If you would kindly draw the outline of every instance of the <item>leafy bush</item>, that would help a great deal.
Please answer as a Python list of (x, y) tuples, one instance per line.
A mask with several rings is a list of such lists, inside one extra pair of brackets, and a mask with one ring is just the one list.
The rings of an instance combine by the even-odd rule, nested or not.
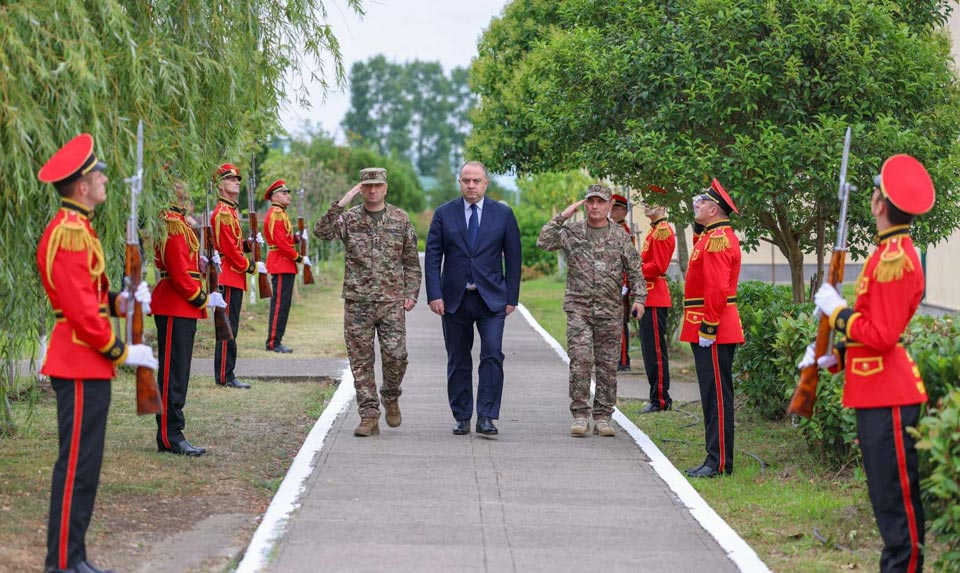
[(551, 217), (550, 213), (528, 204), (521, 204), (512, 207), (518, 223), (521, 239), (521, 245), (524, 265), (531, 267), (542, 263), (541, 270), (546, 269), (545, 274), (550, 274), (556, 269), (557, 261), (557, 253), (540, 249), (535, 245), (541, 229)]
[(939, 407), (921, 419), (916, 433), (920, 439), (917, 444), (927, 469), (920, 474), (926, 476), (922, 482), (926, 505), (930, 509), (931, 531), (945, 547), (945, 551), (939, 558), (937, 571), (960, 573), (960, 390), (956, 389), (942, 397)]
[(921, 373), (928, 394), (930, 406), (936, 406), (941, 398), (960, 386), (960, 326), (955, 317), (949, 316), (943, 317), (915, 316), (904, 338), (904, 342)]
[[(737, 350), (734, 363), (735, 384), (737, 392), (746, 398), (747, 406), (766, 419), (775, 420), (784, 418), (787, 406), (788, 390), (792, 391), (796, 370), (795, 366), (805, 347), (812, 339), (809, 335), (803, 338), (796, 336), (789, 340), (785, 338), (778, 343), (779, 329), (784, 328), (790, 330), (804, 322), (780, 323), (781, 318), (794, 319), (802, 315), (811, 316), (809, 305), (800, 305), (792, 302), (792, 292), (788, 286), (772, 285), (756, 281), (747, 281), (738, 286), (738, 306), (746, 342)], [(813, 318), (808, 318), (811, 330), (803, 330), (804, 334), (812, 330)]]

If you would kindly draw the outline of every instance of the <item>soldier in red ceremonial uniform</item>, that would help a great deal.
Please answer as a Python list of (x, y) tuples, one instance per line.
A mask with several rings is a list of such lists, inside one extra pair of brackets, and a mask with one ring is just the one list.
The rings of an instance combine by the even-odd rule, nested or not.
[[(87, 561), (85, 534), (91, 518), (99, 482), (110, 397), (110, 385), (117, 364), (158, 368), (150, 346), (140, 344), (127, 346), (113, 332), (108, 316), (124, 315), (128, 302), (126, 293), (110, 292), (102, 246), (90, 223), (95, 207), (106, 200), (104, 165), (93, 152), (93, 138), (88, 134), (81, 134), (59, 149), (37, 174), (40, 181), (53, 184), (62, 199), (61, 206), (43, 233), (37, 250), (37, 262), (41, 281), (52, 306), (56, 320), (41, 373), (50, 377), (57, 401), (59, 452), (53, 471), (45, 568), (47, 572), (76, 573), (97, 573), (102, 571)], [(140, 283), (135, 296), (137, 301), (149, 306), (150, 294), (145, 283)]]
[(267, 188), (263, 199), (271, 201), (271, 206), (264, 221), (265, 240), (269, 246), (266, 262), (267, 270), (271, 276), (273, 295), (270, 308), (266, 346), (267, 350), (282, 353), (291, 353), (292, 349), (282, 344), (290, 308), (294, 283), (298, 272), (297, 263), (311, 266), (310, 258), (302, 256), (297, 252), (296, 245), (298, 238), (294, 236), (291, 223), (286, 211), (291, 202), (290, 192), (283, 179), (278, 179)]
[[(630, 286), (626, 272), (624, 272), (622, 289), (623, 307), (623, 332), (622, 336), (618, 371), (630, 372), (629, 339), (630, 307), (629, 296)], [(626, 218), (629, 212), (627, 198), (618, 194), (611, 194), (612, 204), (610, 214), (610, 219), (623, 228), (629, 237), (632, 244), (636, 247), (636, 239)]]
[(154, 290), (152, 309), (157, 331), (160, 366), (157, 379), (160, 394), (165, 405), (164, 411), (156, 416), (158, 429), (156, 438), (158, 451), (196, 457), (204, 454), (207, 450), (191, 445), (183, 434), (185, 423), (183, 411), (186, 401), (197, 321), (207, 317), (206, 307), (227, 307), (221, 293), (206, 293), (203, 287), (199, 239), (194, 230), (187, 224), (184, 202), (178, 204), (172, 205), (162, 213), (161, 235), (155, 246), (155, 262), (159, 280)]
[(698, 379), (705, 426), (706, 458), (702, 465), (687, 471), (689, 477), (710, 477), (732, 473), (734, 452), (734, 405), (732, 367), (736, 345), (744, 341), (736, 299), (741, 261), (740, 243), (730, 224), (729, 213), (739, 213), (732, 199), (717, 180), (713, 179), (710, 187), (693, 201), (695, 222), (704, 226), (693, 249), (687, 271), (684, 298), (684, 317), (680, 340), (691, 343)]
[[(218, 167), (215, 177), (218, 183), (219, 196), (217, 204), (211, 216), (215, 247), (222, 259), (219, 281), (227, 308), (228, 320), (235, 338), (239, 335), (239, 322), (244, 293), (247, 287), (246, 275), (266, 271), (245, 256), (244, 252), (250, 248), (243, 239), (237, 208), (237, 199), (239, 195), (241, 178), (238, 168), (228, 163)], [(235, 339), (220, 341), (215, 348), (215, 380), (218, 385), (233, 388), (250, 388), (249, 384), (236, 379), (234, 371), (236, 362), (237, 347)]]
[[(819, 365), (832, 371), (844, 370), (843, 406), (856, 409), (859, 439), (871, 502), (884, 545), (879, 568), (884, 572), (916, 572), (922, 570), (925, 531), (915, 439), (907, 430), (917, 424), (922, 404), (927, 402), (927, 394), (918, 368), (900, 340), (924, 295), (924, 273), (910, 234), (910, 227), (916, 215), (927, 213), (936, 200), (933, 184), (923, 165), (911, 156), (900, 154), (887, 159), (877, 177), (870, 203), (880, 242), (863, 266), (856, 284), (856, 300), (852, 309), (834, 287), (825, 283), (814, 296), (817, 309), (830, 318), (830, 325), (847, 339), (837, 344), (832, 354), (817, 359)], [(811, 344), (801, 364), (804, 368), (814, 363), (814, 350)]]
[[(676, 245), (676, 235), (667, 220), (667, 210), (648, 195), (642, 203), (645, 215), (650, 221), (650, 229), (644, 240), (641, 251), (642, 268), (647, 290), (646, 312), (640, 320), (640, 337), (646, 374), (650, 385), (649, 404), (641, 411), (646, 414), (672, 409), (672, 400), (669, 394), (670, 383), (667, 332), (667, 315), (672, 302), (666, 276)], [(661, 187), (650, 186), (650, 190), (656, 193), (666, 193)]]

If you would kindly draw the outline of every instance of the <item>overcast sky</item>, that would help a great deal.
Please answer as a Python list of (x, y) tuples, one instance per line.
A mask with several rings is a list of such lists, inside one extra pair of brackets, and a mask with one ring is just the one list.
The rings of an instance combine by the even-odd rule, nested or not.
[[(377, 54), (383, 54), (392, 62), (403, 62), (415, 60), (439, 61), (446, 72), (456, 66), (467, 67), (475, 55), (478, 39), (493, 17), (499, 15), (509, 0), (363, 0), (365, 15), (362, 19), (345, 8), (343, 0), (327, 0), (330, 22), (341, 45), (345, 69), (348, 74), (352, 64), (357, 61), (364, 61)], [(328, 94), (326, 101), (322, 101), (320, 86), (312, 86), (311, 91), (312, 108), (305, 109), (289, 101), (281, 112), (282, 125), (291, 133), (297, 133), (304, 121), (319, 122), (340, 141), (344, 138), (340, 123), (349, 107), (349, 87)]]

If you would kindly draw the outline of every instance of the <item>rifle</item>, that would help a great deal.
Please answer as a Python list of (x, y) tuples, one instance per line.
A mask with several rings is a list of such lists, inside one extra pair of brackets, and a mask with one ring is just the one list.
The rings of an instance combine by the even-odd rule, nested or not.
[[(303, 185), (303, 177), (301, 174), (301, 185), (298, 194), (298, 219), (297, 224), (300, 238), (298, 246), (298, 253), (302, 256), (307, 256), (306, 241), (304, 237), (305, 230), (304, 217), (304, 199), (305, 191)], [(303, 265), (302, 269), (304, 285), (309, 285), (314, 284), (314, 278), (312, 274), (312, 268), (308, 265)]]
[[(143, 344), (143, 307), (135, 298), (135, 292), (142, 279), (142, 264), (138, 228), (137, 203), (143, 187), (143, 127), (141, 119), (138, 123), (136, 161), (136, 174), (124, 181), (130, 185), (130, 215), (127, 221), (126, 236), (124, 289), (128, 294), (126, 309), (126, 344)], [(136, 403), (138, 415), (159, 414), (164, 411), (153, 369), (139, 365), (136, 369)]]
[[(839, 182), (840, 217), (838, 223), (836, 241), (831, 257), (830, 266), (826, 280), (834, 287), (842, 284), (847, 250), (847, 215), (849, 194), (857, 188), (847, 181), (847, 174), (851, 136), (851, 130), (848, 126), (845, 136)], [(788, 407), (788, 413), (808, 418), (812, 416), (819, 376), (819, 366), (815, 363), (801, 370), (799, 382)], [(814, 357), (820, 357), (833, 352), (833, 333), (828, 317), (821, 314), (814, 346)]]
[[(254, 192), (256, 185), (255, 156), (253, 156), (251, 163), (251, 172), (248, 181), (247, 191), (248, 197), (248, 219), (251, 239), (254, 257), (254, 261), (259, 264), (262, 260), (260, 245), (256, 239), (258, 232), (258, 227), (257, 216), (254, 205)], [(258, 291), (260, 299), (272, 298), (272, 290), (269, 278), (266, 273), (258, 273)]]
[[(214, 264), (213, 259), (215, 250), (213, 230), (210, 224), (210, 204), (209, 200), (213, 185), (212, 180), (208, 185), (205, 198), (206, 204), (204, 218), (200, 228), (201, 240), (208, 262), (206, 271), (207, 277), (207, 293), (219, 292), (218, 275), (221, 271), (220, 265)], [(233, 340), (234, 336), (226, 314), (226, 309), (218, 307), (213, 312), (216, 341), (223, 341)]]

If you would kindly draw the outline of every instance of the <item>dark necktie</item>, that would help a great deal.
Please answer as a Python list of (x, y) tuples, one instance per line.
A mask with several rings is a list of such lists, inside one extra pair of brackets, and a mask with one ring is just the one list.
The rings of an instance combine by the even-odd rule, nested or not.
[(472, 204), (470, 207), (471, 213), (468, 225), (468, 236), (470, 243), (471, 252), (475, 251), (478, 235), (479, 220), (478, 213), (478, 209), (476, 204)]
[[(470, 207), (471, 213), (468, 224), (468, 238), (470, 251), (473, 254), (475, 250), (478, 234), (479, 221), (477, 204), (471, 204)], [(472, 272), (472, 261), (470, 266), (467, 270), (467, 282), (473, 284), (474, 282)]]

